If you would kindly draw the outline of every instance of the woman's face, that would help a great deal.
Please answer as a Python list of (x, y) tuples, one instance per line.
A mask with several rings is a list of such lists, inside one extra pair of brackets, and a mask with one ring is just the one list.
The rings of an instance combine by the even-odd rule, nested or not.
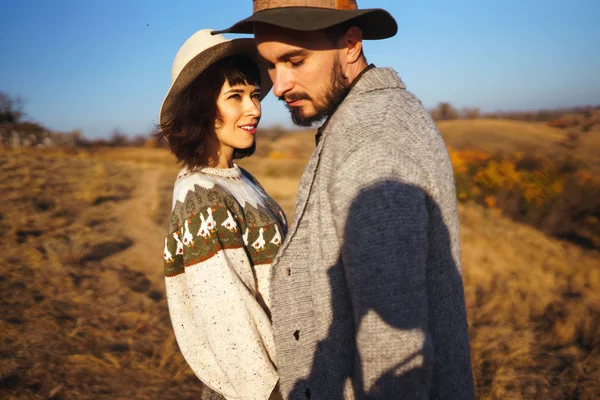
[(230, 86), (229, 82), (226, 80), (221, 90), (217, 100), (217, 106), (220, 116), (215, 123), (215, 130), (217, 138), (220, 142), (221, 150), (245, 149), (250, 147), (254, 144), (257, 126), (261, 116), (260, 93), (259, 87), (252, 85), (246, 84)]

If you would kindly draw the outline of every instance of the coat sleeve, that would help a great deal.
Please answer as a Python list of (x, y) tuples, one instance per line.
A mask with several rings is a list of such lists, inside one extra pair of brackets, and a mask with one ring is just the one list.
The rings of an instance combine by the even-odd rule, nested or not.
[(240, 225), (227, 224), (227, 219), (232, 217), (231, 211), (221, 207), (204, 204), (199, 212), (182, 221), (167, 237), (165, 247), (165, 270), (168, 305), (177, 341), (184, 357), (200, 380), (228, 399), (268, 399), (279, 378), (270, 356), (270, 350), (273, 346), (269, 318), (255, 298), (251, 289), (255, 284), (250, 261), (245, 250)]
[(388, 160), (377, 160), (377, 168), (364, 168), (374, 161), (366, 162), (365, 154), (358, 152), (348, 157), (337, 172), (329, 190), (338, 237), (343, 241), (340, 255), (351, 298), (356, 336), (357, 355), (355, 359), (355, 391), (370, 399), (407, 398), (415, 399), (428, 398), (433, 360), (433, 350), (428, 328), (426, 273), (428, 249), (428, 211), (424, 191), (399, 175)]

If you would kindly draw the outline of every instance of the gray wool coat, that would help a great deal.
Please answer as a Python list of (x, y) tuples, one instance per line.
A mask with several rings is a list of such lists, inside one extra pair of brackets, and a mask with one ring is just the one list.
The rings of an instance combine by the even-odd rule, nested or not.
[(474, 395), (460, 259), (457, 207), (452, 169), (444, 143), (430, 117), (418, 99), (408, 91), (394, 70), (374, 67), (360, 76), (341, 105), (329, 119), (301, 179), (293, 223), (273, 265), (271, 287), (272, 313), (281, 391), (286, 399), (473, 399)]

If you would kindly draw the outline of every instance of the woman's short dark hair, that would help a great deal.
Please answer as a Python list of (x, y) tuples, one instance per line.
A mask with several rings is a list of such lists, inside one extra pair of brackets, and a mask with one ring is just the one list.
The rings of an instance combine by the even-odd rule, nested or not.
[[(169, 112), (165, 122), (159, 126), (159, 130), (156, 134), (157, 140), (167, 139), (169, 149), (183, 165), (189, 169), (207, 165), (208, 159), (206, 140), (211, 136), (216, 139), (215, 132), (215, 122), (220, 118), (217, 106), (217, 100), (222, 87), (226, 80), (231, 86), (245, 84), (260, 86), (260, 71), (256, 63), (246, 56), (237, 55), (224, 58), (212, 64), (185, 89), (177, 96)], [(233, 159), (237, 159), (249, 156), (255, 152), (255, 143), (248, 149), (234, 149)]]

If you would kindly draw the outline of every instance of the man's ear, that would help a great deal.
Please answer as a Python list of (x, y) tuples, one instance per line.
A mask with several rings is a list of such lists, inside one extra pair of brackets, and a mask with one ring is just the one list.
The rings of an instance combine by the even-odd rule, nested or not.
[(360, 60), (362, 53), (362, 42), (363, 38), (362, 31), (357, 27), (353, 26), (348, 29), (344, 35), (345, 46), (346, 50), (346, 56), (348, 63), (354, 63)]

